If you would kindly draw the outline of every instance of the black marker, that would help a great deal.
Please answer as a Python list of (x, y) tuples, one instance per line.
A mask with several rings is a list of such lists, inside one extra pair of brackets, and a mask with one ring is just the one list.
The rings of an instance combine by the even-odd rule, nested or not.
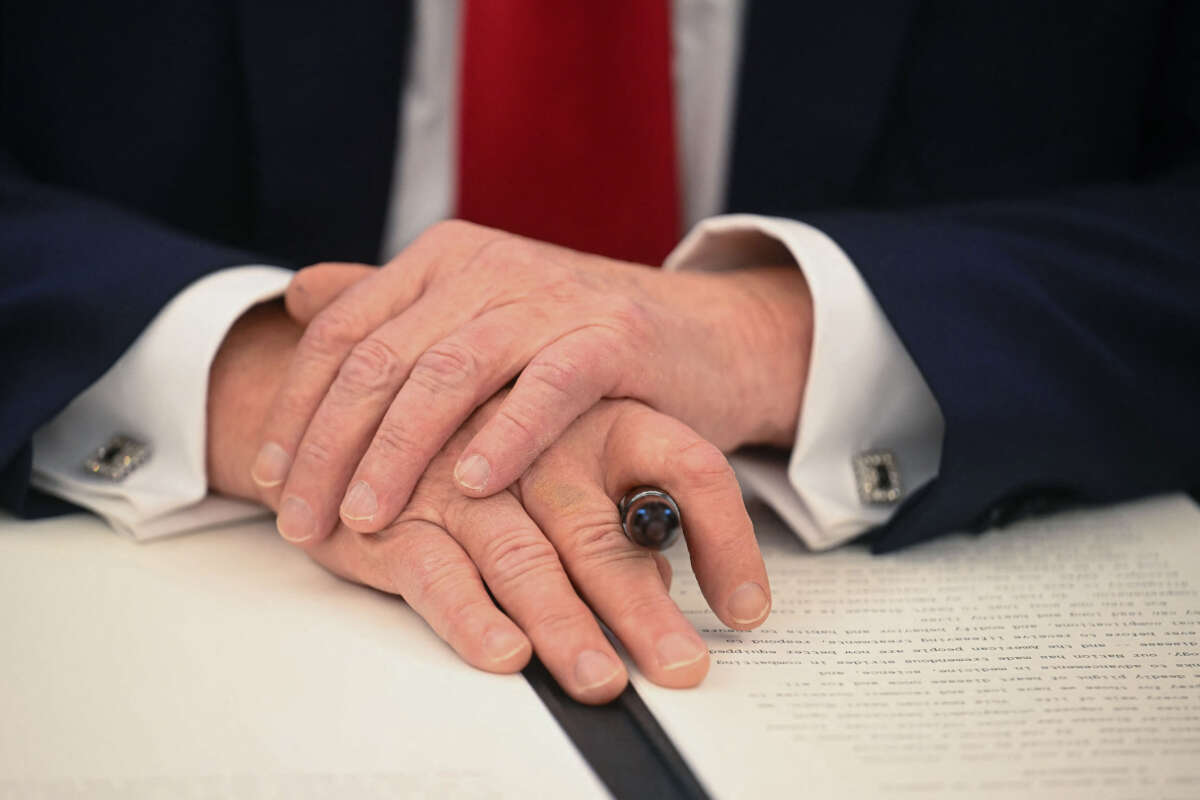
[(681, 518), (679, 508), (671, 496), (664, 491), (653, 487), (641, 486), (628, 491), (618, 504), (623, 533), (634, 543), (654, 550), (664, 550), (672, 545), (681, 531)]

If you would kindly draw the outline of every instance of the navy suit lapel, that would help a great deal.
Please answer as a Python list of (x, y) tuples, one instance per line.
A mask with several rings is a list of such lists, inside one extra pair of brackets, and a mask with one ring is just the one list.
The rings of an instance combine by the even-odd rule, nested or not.
[(251, 125), (255, 147), (255, 247), (262, 252), (282, 255), (301, 263), (331, 259), (373, 262), (377, 259), (391, 181), (399, 99), (409, 42), (411, 7), (405, 0), (319, 0), (297, 3), (240, 0), (239, 23)]
[(747, 4), (742, 62), (728, 196), (728, 210), (784, 214), (849, 202), (870, 157), (874, 142), (887, 114), (889, 99), (914, 13), (915, 0), (892, 0), (884, 3), (840, 2), (751, 2)]

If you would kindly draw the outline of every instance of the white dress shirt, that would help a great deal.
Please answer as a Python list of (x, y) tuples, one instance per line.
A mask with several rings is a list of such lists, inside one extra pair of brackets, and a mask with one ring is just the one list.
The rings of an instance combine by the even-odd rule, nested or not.
[[(888, 450), (896, 456), (905, 493), (914, 491), (938, 474), (944, 423), (935, 399), (850, 259), (829, 237), (800, 221), (744, 215), (718, 217), (726, 184), (741, 39), (742, 0), (673, 0), (673, 67), (685, 222), (695, 227), (664, 263), (667, 269), (730, 269), (790, 259), (804, 272), (813, 298), (814, 332), (809, 374), (794, 447), (789, 453), (732, 457), (744, 485), (767, 500), (810, 547), (833, 547), (888, 519), (897, 505), (863, 503), (853, 469), (853, 457), (865, 451)], [(209, 366), (231, 324), (252, 305), (281, 294), (291, 273), (272, 267), (255, 266), (225, 269), (192, 284), (167, 305), (112, 369), (34, 436), (34, 486), (92, 510), (139, 539), (228, 523), (262, 512), (261, 507), (208, 494), (205, 473), (205, 405)], [(459, 7), (457, 0), (417, 0), (411, 61), (400, 104), (399, 143), (381, 258), (386, 261), (428, 226), (454, 213)], [(132, 434), (153, 447), (153, 456), (119, 484), (84, 473), (80, 465), (87, 454), (116, 432)]]

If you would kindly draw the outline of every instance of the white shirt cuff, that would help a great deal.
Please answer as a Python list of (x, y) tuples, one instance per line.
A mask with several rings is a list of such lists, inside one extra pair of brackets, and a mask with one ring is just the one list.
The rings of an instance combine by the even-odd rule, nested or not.
[(852, 462), (856, 454), (887, 449), (896, 457), (905, 498), (938, 475), (945, 423), (933, 394), (851, 260), (833, 240), (815, 228), (798, 221), (752, 215), (714, 217), (697, 225), (666, 260), (664, 269), (721, 270), (793, 262), (804, 272), (813, 300), (814, 329), (808, 379), (791, 456), (760, 454), (735, 454), (731, 459), (744, 485), (767, 501), (813, 550), (837, 546), (890, 519), (899, 504), (872, 504), (861, 501)]
[[(270, 265), (228, 268), (201, 278), (173, 298), (113, 366), (102, 377), (34, 435), (32, 486), (98, 513), (114, 527), (142, 540), (242, 520), (265, 512), (258, 504), (208, 495), (205, 458), (208, 377), (212, 362), (231, 325), (252, 306), (281, 295), (294, 273)], [(118, 482), (90, 474), (82, 467), (85, 458), (115, 434), (126, 434), (151, 447), (150, 459)]]

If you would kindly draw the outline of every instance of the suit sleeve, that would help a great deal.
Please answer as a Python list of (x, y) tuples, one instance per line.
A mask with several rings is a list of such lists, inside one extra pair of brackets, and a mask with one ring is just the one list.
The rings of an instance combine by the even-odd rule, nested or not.
[(106, 204), (29, 178), (9, 154), (0, 150), (0, 347), (3, 351), (4, 379), (0, 384), (0, 507), (21, 515), (38, 515), (62, 508), (30, 488), (33, 433), (97, 380), (118, 358), (169, 300), (199, 277), (226, 266), (262, 262), (252, 254), (190, 236)]
[[(203, 277), (172, 298), (114, 365), (100, 378), (34, 434), (32, 487), (97, 513), (115, 529), (142, 540), (242, 521), (263, 514), (263, 506), (207, 492), (207, 423), (209, 374), (218, 350), (235, 321), (254, 305), (281, 296), (294, 273), (288, 270), (254, 265), (226, 269)], [(150, 455), (118, 483), (80, 468), (83, 455), (115, 434), (127, 435), (149, 447)]]
[(807, 218), (837, 241), (855, 263), (936, 397), (945, 418), (940, 475), (907, 503), (873, 538), (876, 549), (887, 551), (952, 529), (986, 527), (1063, 504), (1113, 502), (1155, 493), (1186, 490), (1200, 483), (1200, 165), (1193, 163), (1139, 185), (1098, 186), (1038, 200), (995, 202), (906, 213), (836, 214)]
[(1129, 178), (1065, 188), (1054, 193), (896, 211), (796, 214), (834, 239), (853, 261), (937, 400), (944, 417), (944, 439), (938, 475), (872, 535), (875, 549), (886, 552), (954, 529), (980, 529), (1060, 506), (1115, 502), (1153, 494), (1191, 490), (1200, 484), (1200, 7), (1196, 3), (1175, 4), (1156, 70), (1145, 86), (1140, 161), (1124, 170)]

